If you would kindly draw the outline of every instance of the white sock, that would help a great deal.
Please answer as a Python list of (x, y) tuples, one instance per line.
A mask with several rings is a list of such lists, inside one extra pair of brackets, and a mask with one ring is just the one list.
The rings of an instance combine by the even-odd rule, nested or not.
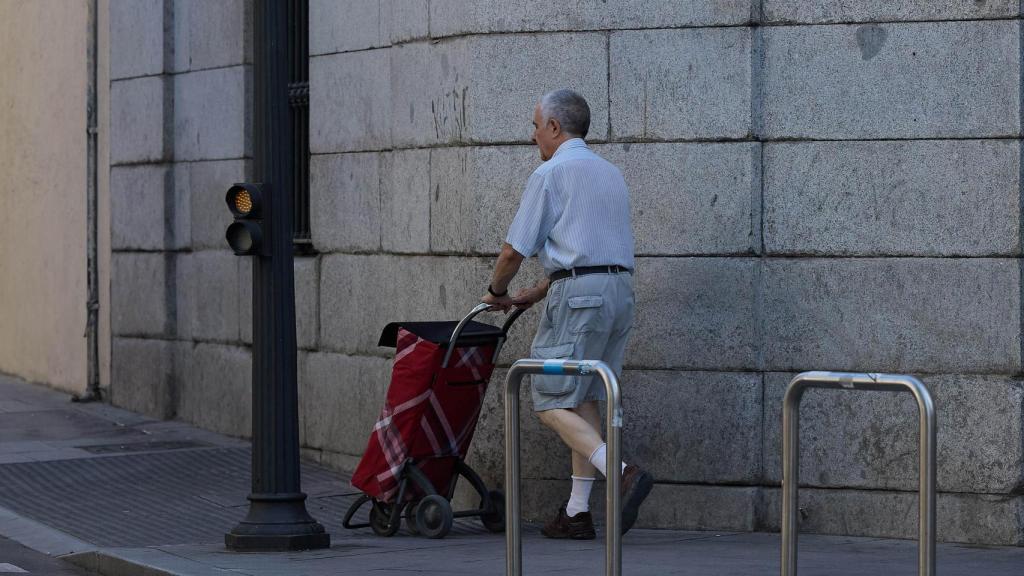
[[(589, 459), (590, 463), (601, 472), (602, 475), (607, 476), (606, 451), (607, 444), (603, 443), (592, 453)], [(626, 466), (625, 462), (621, 462), (622, 468), (624, 470)]]
[(591, 478), (572, 476), (572, 490), (569, 501), (566, 506), (566, 515), (572, 517), (580, 513), (589, 511), (589, 499), (592, 487), (595, 479)]

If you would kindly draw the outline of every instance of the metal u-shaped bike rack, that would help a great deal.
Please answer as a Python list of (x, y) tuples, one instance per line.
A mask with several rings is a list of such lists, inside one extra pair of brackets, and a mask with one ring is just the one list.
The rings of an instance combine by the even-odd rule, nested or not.
[(543, 374), (571, 376), (597, 374), (603, 381), (607, 394), (606, 429), (607, 455), (606, 504), (606, 547), (605, 576), (621, 576), (622, 565), (621, 548), (621, 516), (620, 503), (621, 481), (621, 440), (622, 412), (619, 386), (613, 371), (603, 362), (597, 361), (549, 360), (523, 359), (514, 363), (507, 376), (505, 387), (505, 463), (506, 503), (505, 509), (506, 527), (506, 576), (522, 576), (520, 465), (519, 393), (523, 377), (528, 374)]
[(791, 381), (786, 391), (783, 404), (783, 492), (781, 576), (797, 576), (797, 568), (799, 453), (799, 407), (804, 391), (809, 388), (887, 391), (910, 391), (916, 399), (919, 410), (919, 545), (918, 576), (935, 576), (936, 504), (935, 484), (936, 474), (936, 418), (934, 404), (928, 391), (918, 379), (905, 375), (828, 372), (802, 372)]

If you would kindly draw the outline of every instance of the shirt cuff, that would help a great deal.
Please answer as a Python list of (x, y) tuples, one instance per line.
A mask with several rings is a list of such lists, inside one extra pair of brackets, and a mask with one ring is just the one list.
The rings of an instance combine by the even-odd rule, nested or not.
[(514, 250), (525, 258), (529, 258), (535, 255), (536, 251), (532, 249), (519, 243), (507, 238), (505, 242), (511, 246)]

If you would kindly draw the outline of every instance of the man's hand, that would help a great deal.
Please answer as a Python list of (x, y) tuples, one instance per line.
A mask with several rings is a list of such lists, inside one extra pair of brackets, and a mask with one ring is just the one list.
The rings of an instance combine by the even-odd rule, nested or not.
[(525, 288), (517, 292), (515, 296), (511, 299), (511, 303), (518, 308), (524, 309), (528, 309), (534, 304), (542, 300), (546, 297), (546, 289), (536, 286)]
[(508, 311), (514, 304), (512, 297), (506, 294), (505, 296), (497, 297), (487, 293), (480, 299), (482, 303), (485, 303), (503, 311)]

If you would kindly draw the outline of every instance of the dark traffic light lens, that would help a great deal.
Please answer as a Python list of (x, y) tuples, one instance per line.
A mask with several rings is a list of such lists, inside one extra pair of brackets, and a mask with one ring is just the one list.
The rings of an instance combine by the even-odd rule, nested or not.
[(261, 230), (259, 225), (252, 221), (236, 221), (229, 226), (226, 232), (226, 238), (229, 245), (237, 255), (245, 255), (255, 253), (259, 248), (262, 238)]

